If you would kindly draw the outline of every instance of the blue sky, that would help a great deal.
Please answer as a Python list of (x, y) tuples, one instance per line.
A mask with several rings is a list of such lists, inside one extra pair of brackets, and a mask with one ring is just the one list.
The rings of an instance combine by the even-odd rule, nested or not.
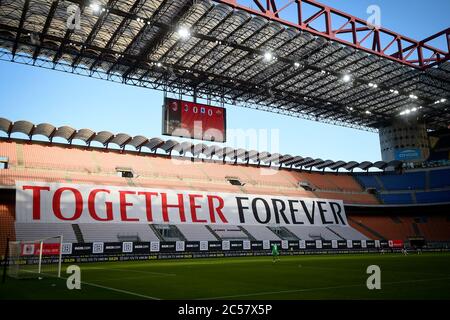
[[(14, 121), (21, 120), (28, 120), (34, 123), (47, 122), (56, 126), (69, 125), (75, 128), (89, 128), (95, 131), (108, 130), (114, 133), (124, 132), (133, 135), (142, 135), (150, 137), (161, 136), (161, 108), (163, 96), (161, 92), (37, 68), (0, 61), (0, 116)], [(304, 120), (229, 105), (227, 109), (227, 124), (229, 129), (258, 130), (278, 130), (280, 145), (265, 146), (263, 138), (261, 144), (256, 147), (261, 151), (267, 150), (296, 155), (316, 157), (335, 160), (375, 161), (380, 159), (378, 134)], [(364, 19), (369, 15), (365, 12), (369, 5), (375, 4), (381, 7), (381, 21), (383, 26), (397, 32), (420, 40), (449, 26), (450, 0), (423, 1), (416, 0), (402, 1), (382, 0), (378, 1), (360, 0), (347, 1), (341, 0), (325, 0), (321, 2)], [(248, 148), (249, 146), (230, 141), (226, 145)]]

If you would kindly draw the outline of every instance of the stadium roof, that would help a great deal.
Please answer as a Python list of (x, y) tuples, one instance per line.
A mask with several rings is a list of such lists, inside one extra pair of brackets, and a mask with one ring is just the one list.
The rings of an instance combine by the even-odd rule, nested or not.
[(349, 161), (351, 162), (316, 159), (308, 157), (286, 155), (282, 155), (278, 153), (260, 152), (254, 150), (236, 149), (229, 147), (220, 147), (216, 145), (212, 145), (208, 146), (202, 143), (196, 144), (186, 141), (181, 143), (175, 140), (163, 140), (159, 138), (149, 138), (142, 136), (138, 136), (132, 137), (124, 133), (120, 133), (115, 135), (107, 131), (103, 131), (96, 133), (89, 129), (82, 129), (78, 130), (68, 126), (62, 126), (58, 128), (48, 123), (43, 123), (36, 125), (30, 122), (24, 120), (13, 122), (4, 118), (0, 118), (0, 132), (5, 132), (10, 139), (13, 133), (21, 133), (26, 135), (31, 140), (38, 135), (45, 136), (51, 144), (54, 138), (58, 137), (64, 139), (70, 144), (75, 140), (83, 141), (86, 146), (91, 146), (91, 143), (95, 141), (101, 144), (106, 148), (111, 144), (118, 146), (123, 150), (129, 145), (140, 152), (148, 151), (156, 153), (160, 150), (171, 155), (174, 150), (185, 157), (189, 153), (191, 158), (201, 156), (212, 159), (214, 156), (224, 162), (231, 161), (235, 163), (241, 162), (263, 164), (270, 166), (275, 165), (291, 168), (307, 169), (312, 170), (313, 167), (320, 170), (330, 169), (331, 170), (338, 170), (342, 168), (348, 171), (352, 171), (356, 168), (368, 171), (371, 168), (376, 168), (381, 170), (390, 169), (396, 169), (402, 166), (402, 161), (393, 161), (389, 162), (379, 161), (374, 163), (367, 161), (361, 162)]
[[(0, 59), (22, 63), (181, 94), (195, 96), (220, 103), (233, 104), (319, 121), (362, 129), (374, 130), (398, 118), (417, 116), (425, 121), (429, 129), (447, 128), (450, 123), (449, 101), (450, 97), (449, 28), (420, 42), (383, 28), (375, 28), (363, 20), (310, 0), (294, 1), (271, 0), (267, 1), (253, 0), (256, 10), (241, 4), (245, 0), (94, 0), (0, 0)], [(288, 11), (298, 13), (298, 21), (292, 22), (282, 16)], [(442, 38), (448, 46), (444, 49), (436, 48), (429, 44)]]

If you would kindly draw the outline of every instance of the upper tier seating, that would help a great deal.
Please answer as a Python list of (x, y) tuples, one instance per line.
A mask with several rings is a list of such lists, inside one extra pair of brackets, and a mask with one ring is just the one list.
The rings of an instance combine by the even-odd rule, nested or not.
[(448, 191), (442, 191), (422, 192), (417, 192), (416, 195), (417, 203), (450, 203), (450, 190), (446, 190)]
[(405, 240), (409, 238), (418, 236), (412, 225), (413, 220), (410, 216), (395, 217), (384, 215), (353, 215), (350, 221), (350, 225), (366, 235), (371, 238), (376, 238), (371, 233), (352, 222), (351, 220), (361, 224), (367, 228), (373, 230), (383, 238), (386, 239), (393, 240), (398, 239)]
[(449, 187), (450, 185), (450, 169), (436, 169), (438, 170), (433, 170), (429, 171), (430, 184), (430, 188), (442, 188)]
[(379, 175), (380, 180), (381, 180), (383, 185), (386, 190), (421, 190), (425, 189), (425, 171), (418, 172), (414, 172), (404, 173), (400, 175), (396, 174), (387, 174)]
[[(411, 237), (423, 237), (428, 241), (450, 241), (450, 219), (444, 215), (430, 215), (426, 214), (420, 217), (409, 215), (403, 215), (398, 217), (394, 217), (385, 215), (352, 215), (349, 220), (350, 223), (353, 227), (366, 235), (370, 238), (380, 238), (376, 237), (366, 229), (367, 227), (380, 235), (385, 239), (399, 239), (406, 240)], [(357, 225), (356, 223), (362, 224), (364, 226)]]
[[(365, 188), (376, 188), (379, 193), (379, 198), (386, 204), (404, 204), (427, 203), (439, 203), (450, 202), (450, 173), (450, 169), (433, 169), (413, 172), (408, 172), (401, 174), (382, 174), (378, 173), (374, 174), (356, 174), (355, 177), (363, 184)], [(448, 190), (435, 190), (444, 188)], [(400, 193), (394, 191), (405, 191)]]
[(351, 227), (347, 226), (339, 226), (335, 225), (337, 226), (329, 226), (328, 228), (336, 233), (342, 238), (348, 240), (365, 240), (369, 239), (368, 237), (356, 230)]
[(356, 174), (355, 176), (358, 181), (366, 188), (374, 188), (378, 190), (382, 188), (379, 183), (375, 175), (370, 175)]
[(356, 174), (355, 176), (361, 183), (365, 188), (375, 188), (378, 190), (424, 190), (426, 187), (426, 171), (421, 171), (419, 172), (411, 172), (400, 174), (386, 173)]
[(385, 204), (412, 204), (413, 202), (412, 196), (411, 193), (398, 193), (394, 194), (380, 194), (380, 197)]
[(429, 241), (450, 241), (450, 217), (444, 215), (439, 216), (434, 216), (430, 217), (425, 215), (421, 223), (417, 223), (418, 228), (419, 228), (422, 235)]
[(8, 142), (1, 142), (0, 153), (0, 157), (5, 157), (7, 158), (10, 165), (17, 165), (18, 163), (17, 153), (16, 148), (16, 143)]
[[(141, 154), (134, 152), (102, 149), (54, 144), (46, 144), (11, 141), (0, 141), (1, 156), (11, 158), (9, 169), (0, 171), (0, 185), (13, 186), (16, 180), (52, 182), (85, 183), (90, 184), (135, 186), (174, 189), (185, 189), (206, 191), (240, 193), (294, 196), (299, 197), (313, 197), (322, 196), (334, 199), (340, 199), (348, 203), (379, 203), (376, 198), (364, 192), (358, 182), (351, 175), (343, 174), (310, 172), (301, 172), (293, 170), (229, 164), (224, 164), (220, 161), (198, 163), (187, 158), (169, 157), (145, 153)], [(309, 182), (314, 188), (327, 189), (324, 194), (306, 191), (299, 187), (299, 182)], [(135, 174), (134, 178), (121, 178), (115, 170), (119, 168), (130, 168)], [(233, 186), (225, 179), (229, 177), (236, 177), (245, 185), (239, 186)], [(19, 166), (18, 154), (22, 160)]]

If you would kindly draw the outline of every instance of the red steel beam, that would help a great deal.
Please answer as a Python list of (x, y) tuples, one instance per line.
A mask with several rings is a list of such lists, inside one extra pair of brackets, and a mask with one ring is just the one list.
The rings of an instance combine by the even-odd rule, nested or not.
[[(424, 70), (450, 59), (450, 27), (421, 41), (404, 36), (382, 27), (378, 28), (370, 25), (364, 20), (325, 5), (313, 0), (290, 0), (282, 6), (277, 5), (277, 0), (253, 0), (258, 9), (253, 9), (247, 6), (240, 4), (240, 0), (212, 0), (218, 3), (226, 4), (234, 8), (278, 22), (286, 26), (306, 31), (312, 34), (356, 48), (411, 67)], [(292, 22), (279, 17), (281, 12), (292, 6), (296, 6), (294, 11), (297, 16), (297, 22)], [(440, 49), (430, 45), (431, 41), (444, 36), (446, 37), (447, 49)], [(318, 21), (324, 16), (323, 30), (319, 30), (310, 26), (311, 22)], [(304, 9), (305, 3), (319, 10), (311, 15), (306, 15)], [(336, 15), (347, 20), (344, 23), (340, 22), (338, 27), (334, 26), (335, 30), (333, 30), (333, 19)], [(351, 33), (351, 41), (337, 37), (338, 35)], [(382, 36), (390, 43), (383, 46), (381, 42)], [(390, 49), (396, 52), (389, 54), (385, 52)], [(364, 41), (371, 37), (373, 41)]]

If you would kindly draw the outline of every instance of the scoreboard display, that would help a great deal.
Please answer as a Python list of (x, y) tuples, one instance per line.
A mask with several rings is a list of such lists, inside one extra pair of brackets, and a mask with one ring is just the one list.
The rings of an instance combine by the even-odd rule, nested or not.
[(209, 141), (226, 142), (226, 110), (225, 108), (206, 105), (193, 102), (180, 100), (169, 98), (165, 98), (163, 108), (163, 117), (162, 134), (166, 135), (204, 140)]

